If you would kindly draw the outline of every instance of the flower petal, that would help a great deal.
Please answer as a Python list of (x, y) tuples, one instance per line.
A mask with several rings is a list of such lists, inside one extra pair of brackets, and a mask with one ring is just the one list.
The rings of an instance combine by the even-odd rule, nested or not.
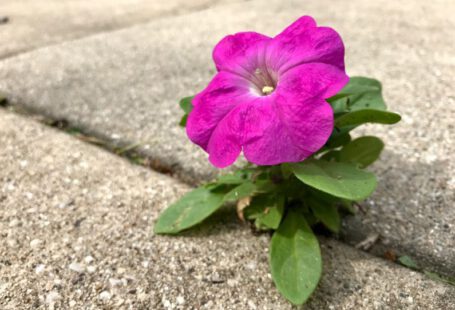
[(344, 46), (341, 38), (337, 32), (331, 28), (327, 27), (316, 27), (314, 21), (308, 17), (302, 17), (270, 41), (267, 48), (267, 58), (268, 66), (272, 67), (278, 72), (282, 74), (291, 68), (300, 64), (316, 62), (330, 64), (344, 70)]
[(242, 149), (242, 137), (245, 130), (245, 121), (252, 107), (254, 100), (247, 103), (241, 104), (232, 110), (218, 125), (211, 136), (208, 146), (209, 160), (215, 166), (219, 168), (223, 168), (233, 164), (239, 155)]
[(332, 107), (325, 100), (318, 98), (309, 98), (305, 99), (301, 97), (299, 98), (293, 93), (288, 93), (282, 92), (276, 99), (277, 113), (290, 134), (293, 143), (297, 147), (306, 155), (305, 158), (319, 150), (328, 140), (334, 128), (334, 117)]
[(249, 113), (245, 121), (247, 125), (244, 130), (243, 149), (245, 156), (249, 161), (258, 165), (274, 165), (286, 162), (300, 162), (321, 148), (326, 142), (333, 130), (333, 111), (329, 104), (322, 99), (314, 98), (305, 98), (286, 93), (279, 93), (278, 91), (272, 95), (267, 97), (259, 104), (256, 103)]
[(219, 72), (202, 92), (195, 96), (192, 102), (194, 106), (188, 117), (186, 128), (187, 134), (191, 141), (200, 146), (207, 151), (208, 144), (211, 136), (216, 127), (223, 118), (233, 109), (238, 105), (251, 100), (252, 96), (249, 87), (248, 81), (237, 75), (226, 72)]
[[(273, 165), (285, 162), (296, 162), (301, 161), (311, 155), (309, 151), (299, 148), (292, 136), (293, 133), (289, 130), (278, 114), (278, 111), (273, 101), (273, 96), (269, 96), (261, 102), (255, 104), (253, 109), (251, 109), (245, 121), (243, 148), (244, 154), (249, 162), (259, 165)], [(305, 127), (304, 123), (301, 124)]]
[(218, 71), (229, 71), (244, 75), (249, 74), (248, 70), (243, 66), (255, 66), (258, 59), (259, 48), (265, 44), (263, 43), (272, 39), (256, 32), (242, 32), (233, 35), (229, 35), (223, 38), (216, 46), (213, 52), (213, 58)]
[(310, 28), (313, 28), (317, 26), (316, 21), (310, 16), (302, 16), (297, 20), (285, 29), (278, 35), (275, 38), (285, 36), (290, 37), (294, 37), (301, 34), (304, 31)]
[(300, 65), (291, 69), (281, 76), (279, 86), (280, 88), (289, 93), (296, 94), (300, 96), (317, 97), (324, 99), (326, 99), (336, 94), (349, 82), (349, 78), (344, 71), (334, 66), (322, 63), (310, 63)]

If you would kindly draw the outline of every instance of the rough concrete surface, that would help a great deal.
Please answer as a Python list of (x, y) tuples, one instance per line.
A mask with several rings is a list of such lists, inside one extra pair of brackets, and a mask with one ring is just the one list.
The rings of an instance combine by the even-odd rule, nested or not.
[(312, 14), (320, 24), (335, 27), (345, 40), (347, 69), (350, 74), (378, 77), (384, 84), (384, 94), (391, 108), (403, 115), (403, 121), (397, 126), (368, 127), (364, 132), (375, 133), (385, 140), (387, 149), (382, 159), (374, 168), (379, 174), (380, 186), (371, 203), (373, 207), (371, 213), (357, 218), (345, 229), (344, 238), (354, 244), (372, 231), (382, 235), (374, 249), (378, 255), (390, 250), (416, 258), (425, 267), (453, 276), (455, 269), (454, 159), (455, 133), (453, 122), (455, 115), (453, 88), (455, 81), (455, 58), (450, 38), (455, 29), (451, 12), (455, 10), (454, 2), (441, 0), (428, 2), (406, 1), (391, 3), (387, 1), (312, 2), (275, 0), (266, 2), (257, 1), (220, 7), (179, 17), (164, 19), (135, 27), (42, 49), (0, 62), (0, 91), (6, 92), (12, 101), (53, 117), (67, 119), (73, 124), (115, 143), (140, 144), (143, 151), (187, 180), (209, 179), (216, 172), (207, 162), (205, 154), (186, 139), (184, 131), (176, 125), (181, 114), (177, 106), (178, 99), (203, 88), (215, 72), (210, 55), (214, 44), (226, 34), (244, 30), (255, 30), (273, 35), (300, 15)]
[(208, 8), (225, 1), (197, 0), (186, 1), (182, 0), (153, 1), (137, 0), (99, 0), (95, 1), (87, 0), (78, 1), (66, 0), (12, 0), (0, 2), (0, 26), (0, 35), (2, 42), (0, 49), (0, 58), (8, 57), (20, 52), (51, 44), (82, 37), (93, 33), (120, 28), (135, 24), (142, 23), (155, 19)]
[[(0, 111), (0, 233), (0, 309), (56, 308), (93, 309), (290, 309), (291, 307), (275, 290), (268, 271), (268, 235), (255, 236), (246, 225), (239, 224), (232, 210), (222, 210), (207, 223), (179, 237), (155, 236), (152, 232), (153, 223), (161, 210), (189, 188), (170, 178), (131, 164), (96, 147), (87, 145), (71, 137), (10, 113)], [(306, 309), (448, 309), (455, 304), (455, 288), (428, 279), (420, 274), (376, 258), (335, 241), (321, 238), (324, 260), (324, 274), (321, 284)]]

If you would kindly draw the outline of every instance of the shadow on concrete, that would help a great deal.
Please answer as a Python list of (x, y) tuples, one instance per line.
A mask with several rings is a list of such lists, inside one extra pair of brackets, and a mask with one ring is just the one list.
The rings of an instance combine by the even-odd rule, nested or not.
[(455, 277), (455, 192), (449, 188), (449, 181), (452, 177), (448, 161), (435, 161), (431, 165), (419, 162), (411, 162), (393, 152), (385, 151), (373, 169), (377, 173), (379, 182), (377, 190), (369, 200), (363, 204), (366, 212), (360, 212), (356, 215), (345, 218), (341, 235), (341, 240), (354, 246), (372, 234), (379, 234), (379, 239), (368, 249), (370, 253), (382, 257), (392, 258), (407, 255), (413, 258), (419, 267), (452, 277)]

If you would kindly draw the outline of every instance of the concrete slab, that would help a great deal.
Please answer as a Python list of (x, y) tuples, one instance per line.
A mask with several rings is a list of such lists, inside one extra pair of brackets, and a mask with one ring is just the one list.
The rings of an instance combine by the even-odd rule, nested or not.
[[(215, 215), (209, 222), (179, 237), (156, 236), (152, 234), (152, 225), (161, 210), (186, 191), (188, 187), (170, 178), (131, 164), (118, 157), (27, 119), (0, 110), (0, 232), (0, 309), (57, 308), (93, 309), (97, 308), (170, 309), (291, 309), (290, 305), (276, 293), (268, 272), (268, 235), (255, 236), (246, 225), (240, 224), (232, 210), (225, 210)], [(308, 305), (307, 309), (358, 309), (411, 308), (448, 309), (455, 304), (455, 288), (428, 279), (420, 274), (376, 258), (335, 241), (322, 238), (325, 272), (320, 286)]]
[(115, 143), (142, 144), (142, 150), (162, 165), (173, 169), (180, 177), (193, 182), (211, 178), (216, 171), (210, 167), (203, 152), (190, 144), (177, 124), (181, 114), (177, 107), (178, 99), (204, 87), (215, 72), (210, 57), (212, 47), (225, 34), (243, 30), (253, 30), (274, 34), (302, 14), (314, 15), (320, 24), (334, 26), (343, 36), (347, 49), (347, 66), (349, 74), (373, 76), (384, 82), (384, 94), (391, 108), (403, 114), (403, 121), (396, 127), (369, 127), (364, 132), (375, 133), (386, 140), (387, 150), (382, 160), (374, 169), (379, 172), (380, 186), (373, 200), (375, 207), (370, 214), (355, 219), (354, 229), (345, 228), (344, 239), (355, 244), (372, 230), (381, 234), (380, 242), (372, 249), (381, 255), (387, 250), (415, 257), (424, 266), (451, 276), (455, 275), (455, 246), (454, 172), (455, 134), (453, 123), (455, 109), (452, 87), (455, 83), (455, 58), (449, 38), (455, 29), (451, 13), (455, 9), (453, 1), (438, 0), (424, 3), (413, 1), (391, 3), (387, 1), (334, 3), (325, 1), (304, 2), (275, 0), (265, 4), (261, 1), (222, 7), (174, 18), (165, 19), (136, 27), (43, 49), (0, 62), (0, 91), (6, 92), (13, 102), (53, 117), (67, 119), (73, 124)]
[(226, 1), (194, 0), (189, 1), (179, 0), (156, 1), (134, 0), (120, 0), (115, 1), (103, 0), (99, 1), (81, 0), (76, 1), (66, 0), (15, 0), (13, 1), (1, 1), (0, 6), (0, 17), (3, 21), (0, 25), (0, 35), (2, 42), (0, 49), (0, 58), (8, 57), (18, 53), (39, 47), (86, 36), (90, 34), (129, 26), (168, 16), (177, 15), (187, 12), (205, 9)]

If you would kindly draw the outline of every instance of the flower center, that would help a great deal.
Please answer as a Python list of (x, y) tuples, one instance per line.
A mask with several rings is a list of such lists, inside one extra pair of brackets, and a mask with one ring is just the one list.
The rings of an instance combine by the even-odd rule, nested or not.
[(262, 92), (264, 95), (268, 95), (270, 94), (274, 91), (274, 87), (270, 86), (265, 86), (262, 88)]
[(253, 91), (257, 94), (261, 96), (266, 96), (272, 94), (276, 88), (277, 84), (277, 77), (276, 73), (269, 70), (265, 67), (257, 68), (254, 72), (251, 77), (251, 81), (253, 85)]

